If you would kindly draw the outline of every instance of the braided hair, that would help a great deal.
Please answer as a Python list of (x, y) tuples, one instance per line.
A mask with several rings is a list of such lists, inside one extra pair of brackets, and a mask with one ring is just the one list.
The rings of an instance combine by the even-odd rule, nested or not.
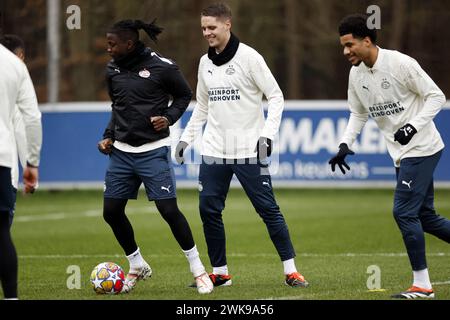
[(116, 23), (111, 28), (107, 33), (112, 33), (117, 35), (123, 41), (127, 40), (131, 40), (136, 43), (139, 39), (139, 30), (142, 29), (145, 31), (152, 41), (157, 42), (157, 37), (164, 29), (155, 24), (156, 20), (155, 18), (151, 23), (148, 24), (140, 20), (123, 20)]

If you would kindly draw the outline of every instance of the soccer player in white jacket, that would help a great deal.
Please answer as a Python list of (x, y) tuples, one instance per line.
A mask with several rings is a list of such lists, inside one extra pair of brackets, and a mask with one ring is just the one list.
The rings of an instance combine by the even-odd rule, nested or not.
[[(13, 163), (11, 169), (11, 173), (13, 190), (14, 208), (19, 183), (19, 161), (22, 169), (26, 169), (27, 153), (27, 146), (25, 130), (23, 118), (18, 106), (16, 105), (13, 115), (12, 121), (14, 133), (13, 137), (15, 141), (13, 144)], [(0, 41), (1, 43), (23, 61), (25, 60), (25, 46), (23, 40), (19, 37), (15, 35), (5, 35)], [(11, 227), (14, 215), (14, 209), (10, 213), (10, 225)]]
[[(209, 52), (201, 58), (198, 73), (198, 80), (196, 96), (197, 104), (176, 148), (176, 157), (179, 164), (184, 162), (183, 153), (187, 146), (192, 143), (201, 132), (203, 125), (207, 123), (202, 139), (202, 152), (203, 160), (200, 166), (199, 181), (200, 210), (210, 261), (213, 267), (210, 277), (215, 286), (231, 285), (231, 277), (228, 272), (225, 235), (222, 213), (232, 177), (236, 175), (256, 210), (266, 225), (270, 236), (283, 263), (286, 284), (292, 287), (305, 287), (309, 284), (297, 270), (294, 261), (295, 254), (286, 223), (275, 200), (266, 158), (270, 155), (273, 140), (278, 131), (284, 104), (283, 95), (276, 81), (261, 55), (252, 48), (240, 42), (231, 31), (231, 9), (223, 4), (212, 4), (201, 12), (201, 25), (204, 37), (209, 45)], [(264, 118), (262, 103), (263, 94), (267, 97), (269, 106), (267, 119)]]
[(342, 20), (339, 27), (340, 39), (344, 54), (352, 65), (349, 77), (348, 99), (350, 111), (350, 119), (341, 141), (338, 154), (329, 161), (333, 172), (337, 164), (343, 173), (350, 169), (345, 160), (345, 156), (353, 153), (350, 148), (370, 116), (376, 122), (386, 141), (388, 151), (393, 160), (397, 176), (393, 213), (402, 235), (413, 271), (413, 285), (407, 290), (391, 297), (396, 298), (433, 298), (434, 294), (428, 272), (425, 251), (424, 231), (450, 243), (450, 221), (435, 213), (434, 204), (433, 173), (440, 158), (444, 145), (440, 135), (435, 126), (433, 119), (445, 103), (445, 95), (414, 59), (397, 51), (382, 49), (376, 45), (376, 29), (368, 29), (365, 15), (354, 14), (346, 17)]
[(16, 104), (22, 114), (27, 138), (27, 165), (24, 170), (23, 179), (25, 187), (25, 192), (31, 192), (35, 189), (38, 178), (38, 169), (42, 139), (41, 114), (38, 107), (35, 91), (28, 71), (24, 63), (4, 46), (0, 45), (0, 90), (0, 209), (0, 277), (5, 299), (17, 299), (17, 254), (11, 238), (9, 216), (14, 204), (11, 174), (11, 168), (13, 164), (14, 145), (12, 119)]

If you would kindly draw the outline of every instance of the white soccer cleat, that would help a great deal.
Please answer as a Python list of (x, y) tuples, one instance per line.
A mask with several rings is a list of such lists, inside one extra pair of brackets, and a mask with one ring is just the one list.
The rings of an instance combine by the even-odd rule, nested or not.
[(206, 272), (197, 277), (195, 277), (195, 280), (197, 288), (199, 294), (208, 294), (212, 292), (214, 287), (214, 286), (208, 274)]
[(133, 290), (136, 285), (138, 281), (143, 280), (145, 281), (146, 279), (150, 278), (152, 274), (152, 270), (148, 263), (145, 262), (143, 266), (139, 269), (130, 269), (130, 270), (126, 277), (125, 282), (121, 291), (121, 293), (128, 293), (132, 290)]

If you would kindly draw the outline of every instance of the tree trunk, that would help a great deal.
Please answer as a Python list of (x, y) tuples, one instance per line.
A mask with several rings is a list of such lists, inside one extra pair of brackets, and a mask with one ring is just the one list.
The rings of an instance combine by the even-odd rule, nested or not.
[(392, 16), (391, 20), (392, 22), (389, 42), (388, 44), (390, 49), (402, 51), (402, 41), (404, 33), (405, 25), (405, 19), (407, 7), (406, 0), (397, 0), (392, 2)]
[(286, 37), (286, 49), (287, 57), (286, 61), (287, 85), (287, 91), (284, 96), (288, 99), (301, 98), (302, 96), (302, 86), (300, 74), (301, 68), (301, 60), (302, 56), (300, 38), (298, 32), (299, 11), (296, 0), (284, 0)]

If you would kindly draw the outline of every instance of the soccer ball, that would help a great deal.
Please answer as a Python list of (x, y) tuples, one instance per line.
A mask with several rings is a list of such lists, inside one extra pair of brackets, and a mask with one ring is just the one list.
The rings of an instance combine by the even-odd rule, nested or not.
[(103, 262), (96, 266), (91, 273), (90, 280), (94, 290), (98, 294), (116, 294), (120, 293), (124, 284), (125, 280), (124, 272), (120, 266), (112, 262)]

